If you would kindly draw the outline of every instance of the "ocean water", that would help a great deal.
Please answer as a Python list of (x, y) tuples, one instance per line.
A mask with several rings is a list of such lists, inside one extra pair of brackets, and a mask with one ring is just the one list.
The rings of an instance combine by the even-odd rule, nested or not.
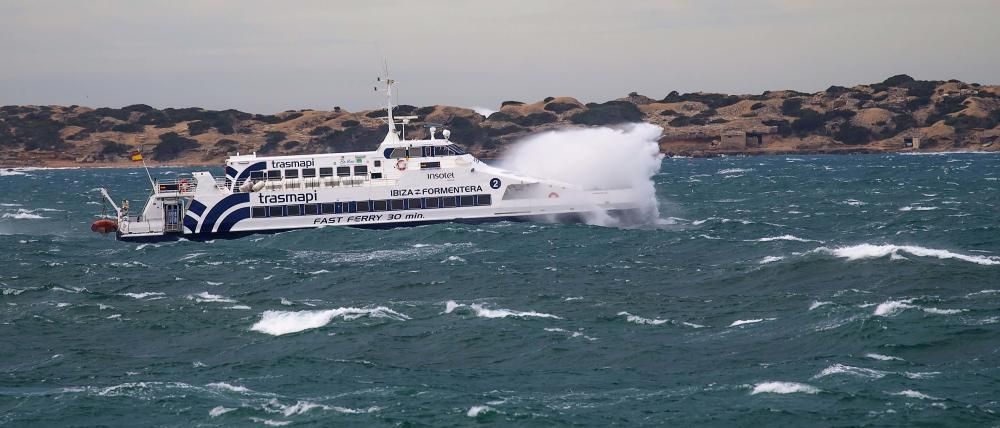
[(933, 425), (997, 426), (1000, 412), (1000, 156), (949, 154), (920, 156), (892, 155), (666, 159), (654, 180), (662, 219), (654, 226), (632, 229), (573, 224), (501, 223), (478, 225), (444, 224), (391, 230), (323, 229), (200, 243), (126, 244), (89, 232), (89, 224), (102, 207), (93, 189), (105, 183), (118, 198), (144, 199), (142, 170), (99, 169), (2, 171), (0, 205), (0, 426), (307, 426), (622, 425), (730, 426)]

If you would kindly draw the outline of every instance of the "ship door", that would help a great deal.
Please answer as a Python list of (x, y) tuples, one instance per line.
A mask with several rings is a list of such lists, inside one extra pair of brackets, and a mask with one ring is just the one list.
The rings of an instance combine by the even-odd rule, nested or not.
[(370, 179), (379, 179), (383, 178), (382, 164), (382, 160), (374, 160), (372, 164), (372, 168), (370, 170)]
[(181, 204), (178, 202), (166, 202), (164, 205), (164, 232), (182, 232), (182, 226), (180, 218), (181, 208)]

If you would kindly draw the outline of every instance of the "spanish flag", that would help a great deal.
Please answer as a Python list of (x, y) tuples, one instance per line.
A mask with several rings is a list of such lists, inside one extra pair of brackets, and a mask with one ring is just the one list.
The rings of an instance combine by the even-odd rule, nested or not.
[(141, 161), (144, 159), (143, 158), (140, 151), (136, 150), (134, 150), (131, 154), (131, 160), (134, 161)]

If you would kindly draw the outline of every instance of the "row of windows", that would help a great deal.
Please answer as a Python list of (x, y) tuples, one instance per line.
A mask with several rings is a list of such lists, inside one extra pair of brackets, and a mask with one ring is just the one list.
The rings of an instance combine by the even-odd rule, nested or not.
[(383, 153), (384, 157), (394, 159), (414, 157), (428, 157), (441, 156), (462, 155), (466, 152), (456, 145), (452, 144), (444, 146), (424, 146), (404, 148), (385, 149)]
[(361, 213), (373, 212), (430, 209), (481, 206), (491, 206), (491, 195), (485, 194), (453, 197), (437, 197), (343, 202), (310, 204), (263, 206), (252, 207), (251, 215), (255, 218), (328, 214)]
[[(319, 177), (334, 177), (334, 167), (322, 167), (320, 168), (291, 169), (277, 170), (272, 170), (252, 171), (250, 175), (251, 179), (257, 181), (265, 180), (272, 181), (278, 181), (283, 179), (312, 178)], [(353, 173), (351, 166), (342, 166), (336, 167), (336, 177), (359, 176), (367, 176), (368, 172), (368, 165), (359, 165), (353, 167)], [(381, 167), (381, 161), (374, 161), (374, 167)]]

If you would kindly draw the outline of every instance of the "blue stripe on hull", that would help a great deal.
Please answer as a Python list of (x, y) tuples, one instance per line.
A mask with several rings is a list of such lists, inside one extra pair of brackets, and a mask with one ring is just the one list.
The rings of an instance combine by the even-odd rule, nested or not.
[(231, 208), (242, 203), (249, 203), (250, 197), (249, 193), (237, 193), (226, 197), (213, 206), (206, 216), (203, 218), (198, 230), (199, 233), (212, 233), (215, 224), (224, 213)]
[(207, 207), (204, 204), (197, 200), (192, 200), (189, 205), (188, 210), (189, 211), (200, 217), (202, 216)]

